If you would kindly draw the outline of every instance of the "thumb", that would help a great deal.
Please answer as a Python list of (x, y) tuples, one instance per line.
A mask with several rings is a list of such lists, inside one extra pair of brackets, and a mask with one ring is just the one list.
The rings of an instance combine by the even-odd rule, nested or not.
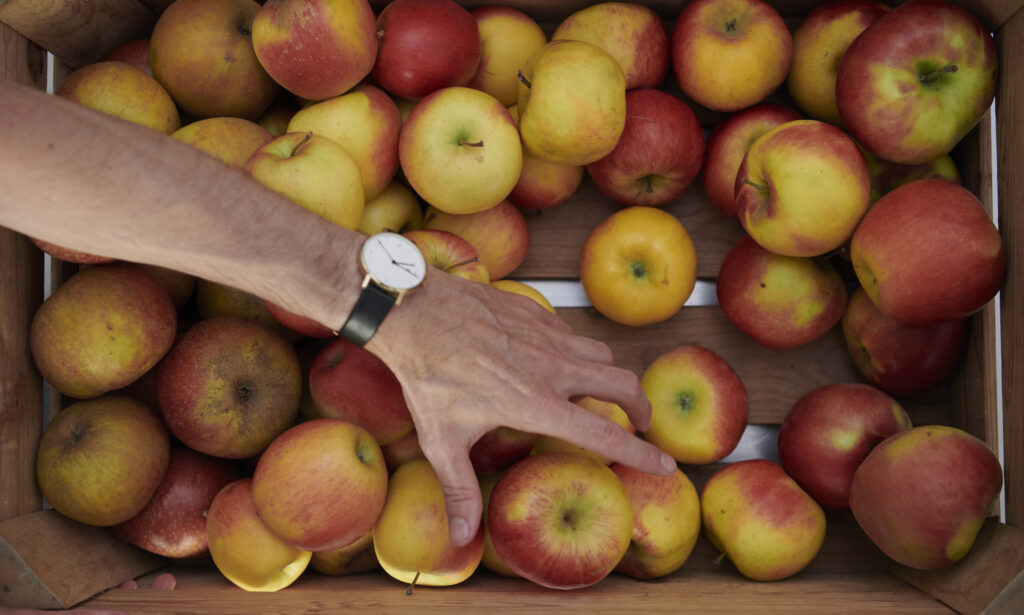
[(479, 529), (482, 517), (482, 499), (477, 477), (467, 454), (463, 450), (461, 454), (442, 454), (438, 456), (427, 455), (441, 484), (444, 494), (451, 541), (456, 546), (463, 546), (472, 541)]

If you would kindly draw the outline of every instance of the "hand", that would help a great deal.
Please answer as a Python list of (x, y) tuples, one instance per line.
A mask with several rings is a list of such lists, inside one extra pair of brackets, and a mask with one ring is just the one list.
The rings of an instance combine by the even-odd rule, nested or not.
[(452, 541), (458, 546), (469, 542), (476, 533), (481, 519), (482, 503), (477, 478), (469, 458), (469, 450), (481, 435), (499, 425), (558, 437), (603, 454), (609, 458), (647, 472), (666, 476), (677, 468), (674, 460), (656, 447), (633, 436), (614, 423), (571, 403), (570, 399), (584, 395), (619, 404), (640, 432), (650, 427), (650, 405), (635, 373), (614, 366), (610, 349), (603, 343), (573, 334), (567, 323), (529, 299), (428, 268), (427, 281), (390, 314), (367, 347), (388, 365), (402, 384), (423, 452), (436, 471), (444, 489)]

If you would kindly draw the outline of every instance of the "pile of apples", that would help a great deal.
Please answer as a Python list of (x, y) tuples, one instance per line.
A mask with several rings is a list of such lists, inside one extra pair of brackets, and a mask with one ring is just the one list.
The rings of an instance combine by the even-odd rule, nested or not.
[[(415, 240), (430, 264), (465, 278), (529, 296), (554, 312), (545, 296), (510, 279), (530, 248), (524, 212), (554, 208), (574, 195), (585, 175), (622, 208), (593, 229), (580, 256), (580, 279), (594, 307), (612, 321), (638, 327), (674, 317), (694, 289), (697, 255), (685, 227), (663, 208), (701, 177), (711, 202), (746, 231), (723, 261), (716, 288), (723, 313), (755, 341), (770, 348), (800, 347), (841, 323), (852, 357), (869, 383), (838, 383), (810, 391), (788, 412), (779, 432), (779, 463), (762, 458), (727, 464), (698, 491), (680, 468), (668, 478), (644, 474), (561, 440), (501, 427), (485, 435), (470, 451), (485, 499), (484, 524), (468, 546), (451, 545), (441, 485), (419, 448), (400, 384), (380, 360), (316, 324), (228, 286), (37, 242), (52, 255), (83, 266), (42, 304), (31, 325), (32, 352), (41, 373), (71, 402), (44, 430), (37, 463), (39, 486), (56, 511), (170, 558), (210, 557), (227, 579), (246, 590), (281, 590), (311, 567), (326, 574), (347, 574), (379, 567), (402, 582), (453, 586), (479, 567), (558, 589), (586, 587), (615, 571), (642, 579), (669, 575), (685, 563), (702, 531), (749, 579), (776, 580), (796, 574), (813, 559), (825, 538), (825, 508), (850, 508), (869, 537), (896, 561), (924, 569), (949, 565), (966, 555), (1002, 484), (1000, 464), (984, 443), (950, 426), (914, 426), (894, 397), (929, 389), (953, 374), (963, 358), (967, 317), (993, 298), (1002, 281), (1006, 262), (999, 234), (976, 197), (961, 186), (949, 152), (988, 109), (995, 90), (995, 52), (990, 36), (968, 12), (933, 0), (916, 0), (896, 8), (860, 0), (844, 0), (815, 8), (792, 33), (776, 10), (760, 0), (695, 0), (685, 5), (670, 31), (661, 17), (639, 3), (606, 2), (580, 9), (547, 36), (534, 19), (512, 7), (486, 6), (469, 11), (451, 0), (394, 0), (376, 13), (366, 0), (177, 0), (160, 16), (150, 38), (125, 45), (71, 74), (56, 95), (162, 132), (220, 160), (341, 226), (368, 234), (390, 228)], [(654, 411), (646, 438), (686, 465), (719, 463), (735, 448), (747, 423), (748, 393), (734, 370), (711, 349), (687, 344), (657, 357), (641, 377)], [(576, 403), (637, 433), (618, 405), (586, 397)], [(724, 115), (706, 137), (694, 107)], [(798, 109), (768, 100), (784, 85)], [(858, 287), (850, 293), (841, 266), (852, 266)], [(671, 66), (680, 94), (664, 87)]]

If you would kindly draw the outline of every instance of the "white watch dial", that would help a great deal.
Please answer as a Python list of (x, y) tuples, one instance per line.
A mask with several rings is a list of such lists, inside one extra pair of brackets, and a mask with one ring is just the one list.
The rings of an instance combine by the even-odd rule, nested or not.
[(422, 282), (426, 274), (426, 264), (421, 252), (412, 241), (396, 233), (379, 233), (369, 237), (363, 244), (362, 253), (363, 266), (378, 284), (388, 289), (398, 291), (408, 290), (417, 286)]

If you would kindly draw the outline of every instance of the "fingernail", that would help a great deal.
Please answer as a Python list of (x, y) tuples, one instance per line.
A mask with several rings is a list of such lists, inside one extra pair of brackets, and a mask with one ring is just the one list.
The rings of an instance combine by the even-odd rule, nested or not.
[(676, 461), (672, 457), (665, 453), (661, 453), (661, 464), (664, 470), (668, 473), (673, 473), (677, 468)]
[(469, 541), (469, 529), (468, 524), (465, 519), (459, 518), (452, 518), (449, 523), (450, 535), (451, 540), (456, 546), (460, 546)]

